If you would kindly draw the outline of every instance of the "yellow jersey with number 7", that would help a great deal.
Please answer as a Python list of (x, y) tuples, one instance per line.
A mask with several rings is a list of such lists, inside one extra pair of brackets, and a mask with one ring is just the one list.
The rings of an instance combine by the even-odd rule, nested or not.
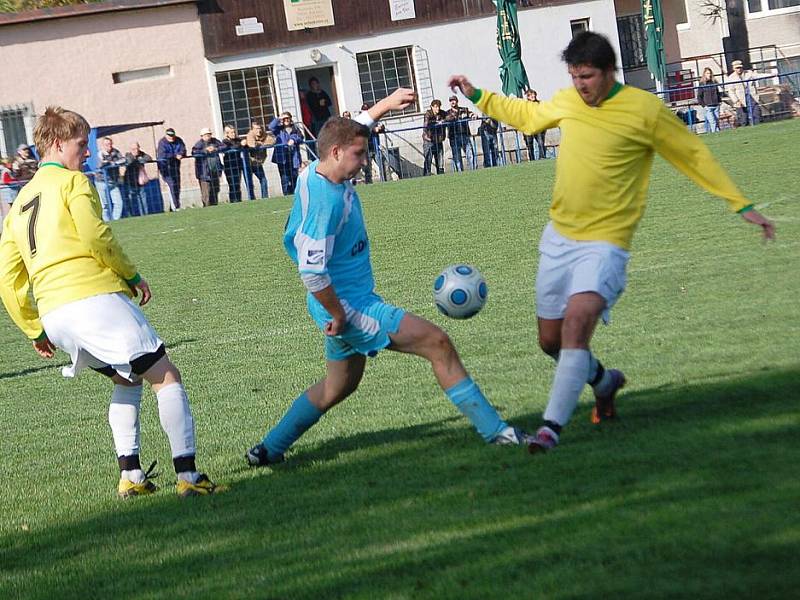
[[(106, 223), (102, 222), (100, 201), (97, 192), (83, 173), (66, 169), (58, 163), (45, 163), (21, 190), (4, 222), (0, 246), (0, 296), (12, 320), (31, 340), (40, 337), (43, 331), (39, 316), (65, 304), (100, 294), (122, 292), (133, 296), (129, 286), (141, 280), (135, 267), (125, 254)], [(35, 304), (30, 300), (31, 285)]]

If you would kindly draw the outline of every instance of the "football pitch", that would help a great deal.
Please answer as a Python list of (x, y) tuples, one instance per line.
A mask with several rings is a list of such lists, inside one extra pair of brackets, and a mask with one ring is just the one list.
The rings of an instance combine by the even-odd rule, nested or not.
[[(611, 326), (598, 328), (593, 347), (602, 362), (624, 370), (630, 382), (618, 399), (619, 421), (590, 425), (588, 390), (556, 451), (533, 457), (519, 447), (487, 447), (440, 391), (425, 361), (387, 351), (370, 360), (360, 390), (322, 419), (294, 448), (286, 463), (270, 471), (248, 469), (242, 454), (273, 425), (300, 391), (323, 375), (322, 337), (305, 311), (304, 289), (281, 244), (290, 199), (275, 199), (122, 221), (112, 228), (153, 289), (155, 299), (144, 309), (182, 372), (196, 419), (199, 467), (230, 490), (218, 496), (181, 500), (174, 494), (174, 474), (152, 391), (146, 389), (142, 403), (142, 465), (159, 460), (159, 493), (123, 502), (115, 498), (118, 474), (107, 417), (110, 386), (105, 378), (87, 371), (76, 380), (62, 380), (63, 352), (50, 362), (41, 360), (3, 312), (0, 326), (0, 598), (497, 598), (796, 598), (800, 571), (791, 565), (800, 553), (800, 173), (797, 156), (800, 120), (731, 131), (704, 138), (744, 191), (777, 226), (777, 242), (764, 245), (759, 232), (658, 158), (654, 168), (647, 211), (634, 242), (626, 292), (613, 312)], [(445, 327), (482, 390), (513, 424), (536, 429), (555, 367), (536, 345), (533, 286), (539, 234), (546, 221), (556, 162), (544, 161), (484, 171), (359, 187), (370, 234), (377, 289), (386, 299)], [(467, 322), (439, 316), (432, 302), (432, 281), (441, 268), (456, 261), (478, 265), (489, 283), (489, 301), (481, 314)]]

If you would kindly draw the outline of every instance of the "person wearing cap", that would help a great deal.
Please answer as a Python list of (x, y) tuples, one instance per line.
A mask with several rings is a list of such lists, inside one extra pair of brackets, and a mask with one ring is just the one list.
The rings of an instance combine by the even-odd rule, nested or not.
[(22, 186), (31, 180), (38, 168), (38, 161), (27, 144), (23, 143), (17, 147), (17, 152), (12, 165), (12, 173)]
[(466, 157), (469, 167), (474, 170), (477, 166), (474, 148), (472, 142), (469, 120), (475, 116), (468, 108), (459, 106), (457, 96), (453, 95), (449, 98), (450, 108), (446, 114), (445, 119), (448, 123), (448, 136), (452, 153), (453, 166), (456, 171), (463, 171), (462, 151), (466, 153)]
[(431, 170), (432, 162), (435, 163), (436, 173), (440, 174), (444, 173), (443, 156), (443, 144), (446, 132), (444, 123), (445, 117), (445, 113), (441, 109), (441, 101), (435, 98), (430, 104), (429, 110), (424, 114), (423, 143), (423, 152), (424, 156), (423, 171), (423, 175), (431, 175)]
[(737, 111), (737, 126), (754, 125), (759, 124), (761, 114), (755, 80), (759, 74), (751, 70), (745, 70), (742, 60), (734, 60), (731, 64), (733, 70), (728, 76), (726, 90), (730, 102)]
[(222, 142), (213, 136), (211, 129), (206, 127), (200, 130), (201, 139), (194, 144), (191, 153), (195, 160), (195, 174), (200, 186), (202, 203), (204, 207), (217, 205), (220, 185), (220, 176), (222, 169), (219, 153), (223, 146)]
[(165, 136), (159, 140), (157, 148), (157, 156), (158, 170), (168, 187), (170, 194), (170, 211), (176, 211), (180, 209), (180, 193), (181, 189), (180, 172), (180, 162), (186, 155), (186, 146), (183, 140), (177, 136), (175, 131), (172, 127), (165, 129)]

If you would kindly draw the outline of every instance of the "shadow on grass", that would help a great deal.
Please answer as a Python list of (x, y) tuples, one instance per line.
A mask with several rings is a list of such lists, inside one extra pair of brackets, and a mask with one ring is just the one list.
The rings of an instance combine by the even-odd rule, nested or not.
[[(3, 536), (0, 597), (50, 597), (56, 588), (60, 597), (185, 597), (194, 596), (258, 598), (484, 598), (510, 594), (526, 598), (791, 596), (800, 582), (800, 572), (788, 567), (800, 548), (797, 466), (800, 462), (797, 385), (800, 369), (756, 373), (739, 379), (628, 393), (620, 398), (621, 420), (593, 428), (587, 421), (588, 407), (582, 406), (556, 451), (533, 458), (519, 448), (483, 446), (461, 420), (341, 437), (292, 456), (293, 466), (242, 473), (231, 459), (232, 490), (216, 497), (178, 501), (169, 491), (133, 502), (115, 504), (92, 518)], [(529, 415), (524, 421), (534, 424), (540, 415)]]

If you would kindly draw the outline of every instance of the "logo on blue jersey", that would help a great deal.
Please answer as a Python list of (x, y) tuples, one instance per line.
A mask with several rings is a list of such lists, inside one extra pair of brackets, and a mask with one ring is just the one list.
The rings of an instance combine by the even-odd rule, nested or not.
[(307, 258), (306, 263), (309, 265), (317, 265), (322, 264), (324, 257), (324, 250), (318, 249), (309, 249), (307, 253)]
[(351, 249), (351, 256), (355, 256), (365, 250), (367, 245), (366, 241), (362, 239), (355, 243)]

